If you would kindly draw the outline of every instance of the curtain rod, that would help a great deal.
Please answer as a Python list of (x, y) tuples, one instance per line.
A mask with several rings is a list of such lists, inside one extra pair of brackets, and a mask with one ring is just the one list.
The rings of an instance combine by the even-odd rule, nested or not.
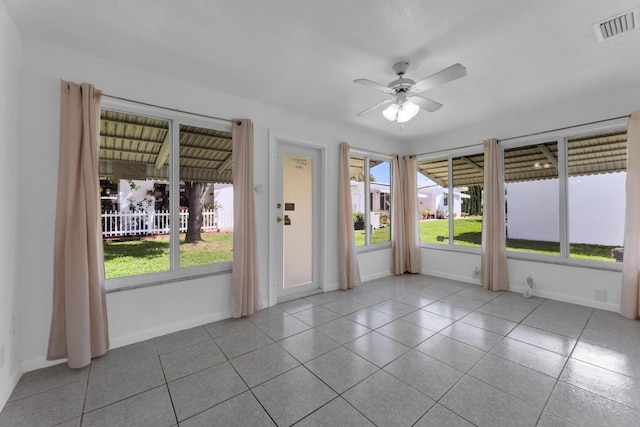
[(241, 126), (242, 122), (241, 121), (217, 117), (204, 114), (196, 113), (162, 106), (144, 102), (138, 101), (116, 96), (105, 94), (103, 92), (103, 96), (118, 100), (147, 106), (176, 112), (207, 118), (223, 121), (231, 123), (235, 123)]
[(499, 139), (499, 142), (507, 141), (516, 139), (521, 138), (535, 136), (543, 134), (565, 130), (577, 127), (595, 124), (626, 118), (630, 118), (630, 114), (601, 120), (588, 122), (576, 125), (568, 126), (554, 129), (517, 136), (505, 138), (503, 139)]

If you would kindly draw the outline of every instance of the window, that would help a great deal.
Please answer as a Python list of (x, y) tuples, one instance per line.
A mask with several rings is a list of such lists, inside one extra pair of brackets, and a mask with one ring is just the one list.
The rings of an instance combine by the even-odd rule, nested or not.
[(551, 141), (504, 150), (505, 209), (506, 229), (506, 241), (507, 249), (559, 255), (560, 251), (560, 237), (559, 214), (560, 210), (559, 197), (558, 145), (557, 141)]
[(391, 206), (391, 163), (389, 157), (352, 151), (350, 157), (351, 187), (351, 198), (353, 210), (356, 246), (366, 246), (389, 243), (391, 236), (390, 230)]
[(614, 128), (603, 131), (583, 133), (535, 143), (519, 144), (504, 149), (505, 202), (506, 218), (507, 250), (535, 253), (567, 258), (614, 262), (613, 249), (622, 247), (624, 226), (626, 162), (626, 129)]
[[(418, 159), (418, 214), (420, 222), (420, 239), (422, 243), (428, 244), (479, 247), (481, 243), (482, 219), (483, 153), (473, 152), (469, 154), (453, 156), (453, 152), (449, 156), (432, 158), (425, 156)], [(453, 239), (448, 238), (452, 235)]]
[(103, 100), (100, 129), (100, 166), (102, 218), (105, 261), (105, 276), (109, 289), (146, 283), (163, 282), (196, 275), (209, 274), (230, 269), (232, 258), (233, 224), (232, 145), (229, 125), (176, 112), (126, 103)]

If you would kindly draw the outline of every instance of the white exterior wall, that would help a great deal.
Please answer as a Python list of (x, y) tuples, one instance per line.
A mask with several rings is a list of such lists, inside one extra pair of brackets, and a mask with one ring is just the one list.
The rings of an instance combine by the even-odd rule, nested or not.
[[(430, 214), (436, 216), (437, 210), (441, 209), (445, 214), (448, 213), (452, 201), (448, 199), (448, 206), (444, 206), (444, 200), (446, 193), (442, 187), (436, 186), (429, 187), (418, 189), (418, 213), (421, 214), (426, 209), (430, 210)], [(461, 210), (463, 194), (459, 192), (454, 191), (453, 204), (453, 212), (456, 218), (461, 217)]]
[(148, 195), (148, 191), (153, 191), (153, 181), (149, 180), (131, 180), (137, 188), (132, 189), (128, 181), (129, 180), (120, 180), (119, 185), (119, 211), (125, 213), (130, 212), (130, 205), (133, 204), (135, 206), (138, 202), (142, 202), (145, 212), (150, 213), (155, 211), (155, 197), (152, 195)]
[[(585, 243), (618, 246), (623, 246), (626, 173), (612, 173), (608, 174), (570, 177), (568, 187), (569, 233), (570, 243)], [(559, 191), (557, 179), (508, 183), (508, 236), (512, 238), (545, 241), (559, 241)]]
[(509, 238), (555, 242), (559, 242), (559, 194), (558, 179), (542, 180), (507, 183), (507, 234)]
[(625, 204), (625, 187), (626, 173), (614, 173), (610, 174), (575, 177), (570, 177), (568, 186), (569, 214), (569, 238), (571, 243), (585, 243), (615, 246), (623, 246), (624, 238)]
[(222, 214), (233, 214), (233, 186), (230, 184), (210, 184), (204, 196), (204, 203), (215, 203), (219, 205), (219, 209), (218, 212)]

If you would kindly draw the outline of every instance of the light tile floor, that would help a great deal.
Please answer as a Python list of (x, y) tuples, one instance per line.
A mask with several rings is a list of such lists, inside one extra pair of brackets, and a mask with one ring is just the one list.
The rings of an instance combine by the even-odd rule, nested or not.
[(87, 368), (75, 371), (59, 365), (24, 374), (0, 416), (0, 426), (252, 426), (290, 425), (305, 426), (563, 426), (640, 426), (640, 324), (613, 313), (535, 297), (528, 299), (511, 292), (488, 292), (477, 286), (423, 275), (410, 275), (369, 281), (355, 290), (330, 292), (292, 301), (259, 312), (247, 319), (225, 320), (109, 351)]

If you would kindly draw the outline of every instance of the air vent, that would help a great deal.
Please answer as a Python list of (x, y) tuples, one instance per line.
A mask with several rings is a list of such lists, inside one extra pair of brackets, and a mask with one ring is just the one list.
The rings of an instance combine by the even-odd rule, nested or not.
[(636, 23), (638, 14), (638, 10), (636, 9), (606, 20), (594, 25), (594, 30), (599, 41), (603, 41), (620, 35), (636, 28)]

